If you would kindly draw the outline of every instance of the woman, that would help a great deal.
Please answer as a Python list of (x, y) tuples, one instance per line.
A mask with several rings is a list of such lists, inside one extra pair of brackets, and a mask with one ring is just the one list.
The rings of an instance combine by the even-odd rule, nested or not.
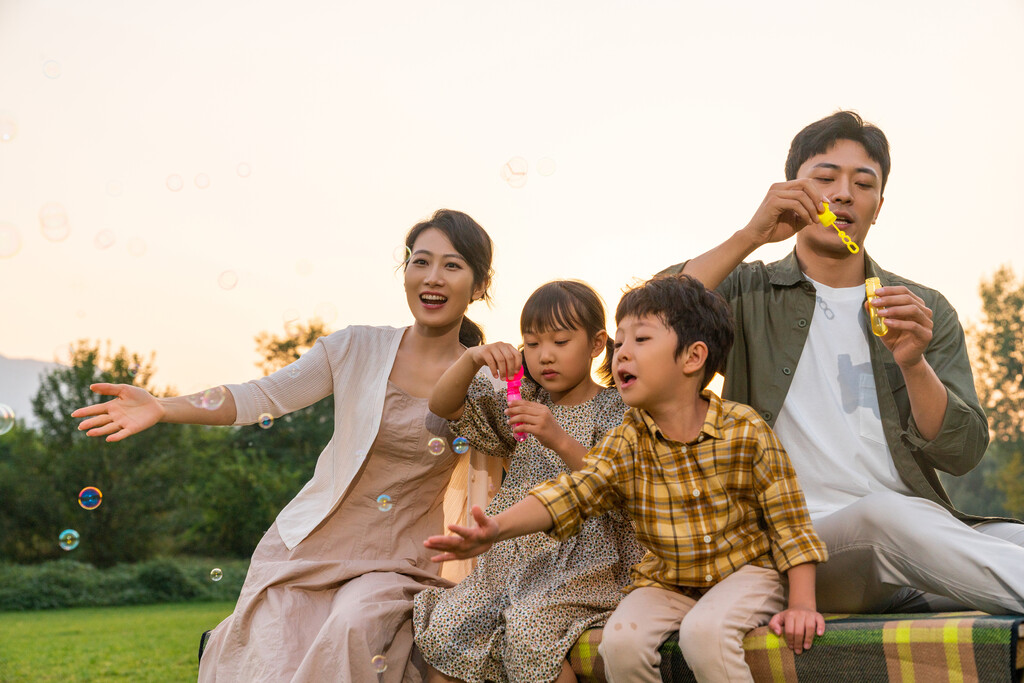
[[(428, 412), (426, 403), (436, 381), (467, 348), (483, 341), (482, 331), (464, 315), (470, 303), (486, 297), (491, 278), (492, 242), (484, 230), (465, 213), (440, 209), (429, 220), (416, 224), (406, 236), (405, 291), (414, 322), (406, 328), (352, 326), (320, 339), (300, 360), (267, 377), (239, 385), (227, 385), (223, 404), (210, 411), (193, 405), (187, 397), (156, 399), (143, 389), (129, 385), (95, 384), (92, 390), (116, 399), (74, 411), (72, 417), (88, 417), (78, 428), (115, 442), (160, 422), (251, 425), (268, 413), (275, 418), (335, 394), (335, 433), (318, 459), (312, 478), (280, 514), (255, 550), (235, 611), (212, 632), (200, 664), (199, 681), (282, 680), (421, 681), (424, 665), (413, 647), (411, 618), (414, 595), (427, 586), (446, 586), (421, 539), (443, 532), (446, 508), (451, 520), (466, 509), (465, 486), (448, 485), (454, 469), (466, 480), (467, 467), (452, 450), (446, 422)], [(486, 488), (486, 476), (477, 476), (476, 489)]]

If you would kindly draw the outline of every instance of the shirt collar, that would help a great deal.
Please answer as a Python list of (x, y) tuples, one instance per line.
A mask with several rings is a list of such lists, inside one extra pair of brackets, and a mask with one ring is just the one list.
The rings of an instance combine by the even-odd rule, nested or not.
[[(786, 257), (767, 266), (770, 282), (777, 286), (792, 286), (804, 281), (804, 276), (799, 265), (794, 248)], [(878, 277), (882, 271), (877, 264), (865, 253), (865, 277)]]
[[(723, 411), (722, 399), (706, 388), (700, 395), (709, 402), (708, 410), (697, 441), (702, 441), (706, 438), (722, 439), (721, 423)], [(634, 409), (653, 439), (663, 441), (669, 441), (651, 415), (645, 409)]]

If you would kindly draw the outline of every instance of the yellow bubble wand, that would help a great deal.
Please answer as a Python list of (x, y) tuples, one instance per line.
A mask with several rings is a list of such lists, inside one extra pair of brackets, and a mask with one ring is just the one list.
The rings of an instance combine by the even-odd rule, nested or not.
[(837, 217), (834, 213), (830, 211), (828, 202), (822, 201), (824, 207), (824, 211), (818, 215), (821, 223), (827, 227), (832, 227), (837, 231), (840, 238), (850, 252), (855, 254), (859, 252), (859, 246), (844, 231), (840, 229), (836, 223)]

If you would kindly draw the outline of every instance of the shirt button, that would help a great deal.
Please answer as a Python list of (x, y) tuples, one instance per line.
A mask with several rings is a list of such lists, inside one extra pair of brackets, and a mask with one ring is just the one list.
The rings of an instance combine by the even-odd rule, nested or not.
[(782, 370), (783, 374), (788, 376), (789, 375), (790, 375), (792, 371), (791, 370), (789, 367), (784, 367)]
[(770, 421), (772, 417), (772, 413), (769, 411), (764, 411), (762, 414), (765, 420), (766, 420)]
[(703, 433), (699, 435), (697, 439), (698, 442), (702, 442), (704, 440), (705, 436)]
[(713, 576), (710, 574), (709, 574), (705, 576), (705, 580), (706, 582), (710, 582), (713, 581)]
[(699, 497), (701, 493), (701, 491), (700, 490), (695, 488), (694, 490), (693, 488), (692, 495), (695, 497)]
[(682, 446), (680, 449), (681, 454), (684, 454), (684, 456), (687, 452), (687, 448), (686, 446)]
[(705, 543), (709, 543), (713, 540), (712, 539), (710, 535), (705, 535), (703, 538), (703, 539)]
[(807, 327), (808, 323), (806, 319), (800, 319), (797, 321), (798, 327), (803, 328)]

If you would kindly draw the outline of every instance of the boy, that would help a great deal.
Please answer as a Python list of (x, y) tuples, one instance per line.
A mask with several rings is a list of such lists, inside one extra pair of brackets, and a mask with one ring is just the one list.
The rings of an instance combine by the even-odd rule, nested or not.
[[(824, 622), (814, 603), (814, 563), (826, 561), (825, 548), (813, 531), (789, 460), (772, 432), (756, 412), (740, 404), (723, 401), (704, 388), (722, 364), (733, 340), (732, 314), (722, 298), (688, 276), (660, 276), (626, 293), (618, 305), (613, 375), (628, 409), (622, 421), (589, 454), (586, 468), (535, 488), (526, 499), (491, 519), (474, 507), (478, 528), (450, 527), (458, 536), (432, 536), (425, 545), (443, 551), (434, 561), (468, 557), (484, 552), (494, 542), (542, 530), (561, 540), (575, 533), (584, 520), (621, 505), (636, 521), (638, 538), (650, 551), (634, 569), (632, 585), (605, 627), (601, 648), (609, 681), (660, 681), (658, 648), (668, 634), (678, 629), (683, 654), (699, 681), (752, 680), (742, 650), (743, 635), (766, 622), (799, 654), (824, 632)], [(788, 575), (789, 601), (786, 607), (785, 582), (778, 572)]]

